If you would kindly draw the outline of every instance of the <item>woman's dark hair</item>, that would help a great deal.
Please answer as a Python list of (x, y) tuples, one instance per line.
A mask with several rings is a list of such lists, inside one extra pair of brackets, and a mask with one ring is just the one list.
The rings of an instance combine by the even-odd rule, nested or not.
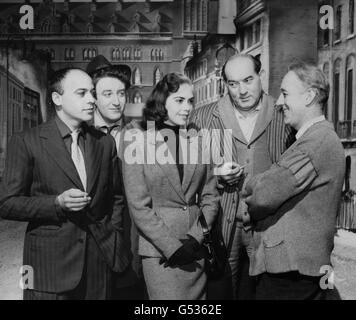
[(169, 73), (160, 80), (155, 87), (147, 100), (145, 108), (143, 110), (143, 119), (141, 124), (144, 129), (147, 129), (147, 121), (151, 121), (155, 122), (155, 126), (158, 126), (168, 119), (166, 107), (165, 107), (167, 99), (170, 94), (177, 92), (182, 84), (187, 84), (192, 85), (190, 79), (183, 75), (178, 73)]

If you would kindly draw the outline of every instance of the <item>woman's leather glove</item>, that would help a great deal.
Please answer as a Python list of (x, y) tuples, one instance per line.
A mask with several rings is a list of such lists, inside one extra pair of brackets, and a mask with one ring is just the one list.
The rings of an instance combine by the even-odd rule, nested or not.
[(198, 241), (193, 237), (188, 235), (189, 239), (183, 239), (179, 240), (184, 244), (179, 248), (177, 249), (168, 260), (161, 258), (160, 263), (160, 265), (164, 263), (164, 267), (171, 266), (169, 267), (181, 266), (192, 263), (193, 262), (198, 258), (196, 253), (200, 250), (200, 245)]

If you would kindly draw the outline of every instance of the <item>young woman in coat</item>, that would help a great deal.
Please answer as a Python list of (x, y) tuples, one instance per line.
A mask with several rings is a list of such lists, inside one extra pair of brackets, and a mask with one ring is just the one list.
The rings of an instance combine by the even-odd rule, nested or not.
[(207, 161), (207, 155), (202, 155), (202, 136), (195, 132), (191, 133), (184, 130), (193, 107), (193, 88), (189, 79), (180, 74), (169, 73), (155, 87), (148, 100), (143, 113), (143, 131), (136, 129), (130, 132), (131, 137), (126, 136), (125, 158), (123, 171), (126, 194), (132, 217), (139, 231), (139, 253), (142, 257), (143, 272), (150, 299), (192, 299), (205, 299), (207, 278), (204, 269), (203, 231), (198, 218), (202, 212), (210, 228), (217, 217), (219, 202), (216, 178), (213, 174), (213, 165)]

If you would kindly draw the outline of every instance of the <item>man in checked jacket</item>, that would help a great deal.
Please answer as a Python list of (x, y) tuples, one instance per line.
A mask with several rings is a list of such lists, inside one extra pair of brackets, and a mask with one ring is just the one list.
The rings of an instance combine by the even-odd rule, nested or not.
[(232, 129), (232, 138), (231, 155), (224, 155), (228, 159), (232, 159), (231, 163), (226, 163), (216, 168), (219, 180), (219, 185), (222, 198), (220, 217), (218, 226), (228, 253), (228, 261), (225, 275), (211, 292), (223, 292), (223, 294), (211, 296), (210, 298), (239, 299), (250, 299), (254, 297), (254, 281), (248, 275), (248, 257), (252, 251), (252, 235), (250, 221), (246, 204), (241, 198), (241, 193), (250, 178), (269, 169), (271, 165), (277, 161), (285, 150), (294, 140), (294, 135), (290, 127), (285, 126), (281, 110), (275, 106), (275, 99), (263, 92), (261, 82), (261, 62), (251, 55), (237, 54), (227, 60), (222, 71), (223, 78), (229, 92), (216, 103), (196, 109), (192, 114), (190, 123), (198, 129), (218, 129), (222, 132), (226, 129)]

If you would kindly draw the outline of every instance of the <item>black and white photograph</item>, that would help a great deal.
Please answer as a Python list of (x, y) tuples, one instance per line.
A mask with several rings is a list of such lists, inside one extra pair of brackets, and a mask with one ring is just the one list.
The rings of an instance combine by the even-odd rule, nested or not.
[[(356, 300), (356, 0), (0, 0), (0, 300), (102, 300), (135, 301), (130, 307), (131, 318), (148, 316), (169, 317), (225, 314), (224, 301)], [(187, 302), (171, 308), (153, 303), (163, 301)]]

